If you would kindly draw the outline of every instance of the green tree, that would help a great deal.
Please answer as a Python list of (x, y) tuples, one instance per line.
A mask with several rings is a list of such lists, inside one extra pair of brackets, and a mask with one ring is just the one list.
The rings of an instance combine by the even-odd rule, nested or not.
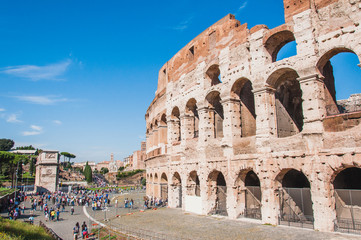
[(64, 163), (66, 158), (67, 158), (69, 163), (71, 159), (76, 158), (76, 155), (66, 152), (63, 152), (59, 153), (63, 156), (64, 160)]
[(87, 162), (84, 169), (84, 173), (85, 179), (88, 183), (92, 182), (92, 170), (90, 166), (88, 164), (88, 162)]
[(102, 167), (100, 171), (100, 173), (104, 175), (105, 174), (109, 172), (109, 169), (105, 167)]
[(16, 150), (35, 150), (35, 148), (31, 145), (27, 146), (24, 146), (16, 147)]
[(7, 151), (11, 150), (11, 149), (14, 145), (15, 144), (13, 140), (9, 139), (2, 138), (4, 139), (0, 139), (0, 151)]

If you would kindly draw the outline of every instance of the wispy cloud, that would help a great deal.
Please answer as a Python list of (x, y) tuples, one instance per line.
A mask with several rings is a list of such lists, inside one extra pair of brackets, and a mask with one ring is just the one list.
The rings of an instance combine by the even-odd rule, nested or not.
[(11, 114), (7, 116), (6, 117), (6, 121), (10, 123), (18, 123), (22, 122), (22, 121), (18, 119), (18, 115), (16, 114)]
[(244, 9), (245, 9), (248, 3), (248, 1), (247, 0), (243, 2), (237, 10), (235, 14), (235, 16), (239, 15), (242, 11)]
[(177, 25), (173, 27), (171, 27), (171, 29), (179, 31), (182, 31), (188, 28), (191, 23), (193, 19), (193, 17), (189, 17), (189, 18), (181, 22)]
[(62, 125), (62, 122), (59, 120), (54, 120), (53, 123), (57, 125)]
[(30, 103), (44, 105), (52, 105), (59, 102), (65, 102), (69, 101), (69, 99), (56, 96), (14, 96), (19, 100), (24, 101)]
[(0, 112), (4, 112), (6, 110), (4, 108), (0, 108)]
[(31, 131), (26, 131), (22, 132), (22, 135), (25, 136), (29, 136), (38, 135), (42, 133), (42, 127), (36, 125), (32, 125), (29, 127), (33, 130)]
[(33, 81), (46, 80), (60, 80), (59, 77), (64, 74), (73, 61), (69, 59), (68, 60), (53, 64), (45, 65), (46, 66), (27, 65), (13, 66), (7, 67), (1, 70), (0, 71), (0, 72), (17, 77), (28, 79), (29, 79)]

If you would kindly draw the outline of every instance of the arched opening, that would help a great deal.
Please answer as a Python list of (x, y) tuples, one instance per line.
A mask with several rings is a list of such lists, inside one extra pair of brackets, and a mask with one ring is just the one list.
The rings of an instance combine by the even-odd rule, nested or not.
[(219, 215), (228, 216), (227, 209), (227, 189), (226, 182), (224, 176), (221, 172), (214, 170), (208, 177), (208, 196), (210, 204), (210, 214), (215, 214)]
[(333, 182), (334, 190), (336, 215), (337, 219), (336, 226), (335, 230), (344, 232), (361, 233), (361, 168), (352, 167), (343, 170), (337, 174)]
[(189, 175), (187, 182), (187, 195), (191, 196), (195, 196), (200, 197), (200, 183), (199, 178), (196, 171), (192, 171)]
[(211, 82), (211, 86), (216, 85), (220, 83), (222, 83), (220, 79), (220, 72), (219, 65), (215, 64), (208, 68), (207, 72), (206, 70), (206, 75)]
[(176, 142), (181, 141), (181, 125), (180, 116), (180, 112), (178, 107), (174, 107), (172, 111), (171, 117), (172, 123), (172, 136), (173, 142)]
[(180, 174), (177, 172), (175, 172), (172, 179), (172, 189), (174, 197), (174, 204), (176, 208), (181, 208), (182, 206), (182, 186)]
[(280, 204), (280, 224), (296, 226), (300, 227), (313, 228), (313, 212), (311, 194), (310, 188), (310, 184), (306, 176), (300, 171), (292, 169), (282, 171), (280, 175), (279, 173), (278, 179), (282, 186), (279, 190)]
[(297, 81), (298, 76), (297, 72), (291, 69), (281, 69), (272, 74), (271, 78), (273, 82), (273, 85), (276, 90), (275, 95), (275, 101), (277, 124), (277, 137), (286, 137), (294, 135), (302, 131), (303, 125), (302, 93), (298, 79)]
[(167, 122), (166, 115), (164, 114), (162, 114), (159, 126), (159, 143), (166, 144), (167, 144)]
[[(251, 81), (247, 79), (238, 79), (232, 87), (232, 96), (240, 100), (240, 116), (234, 116), (236, 117), (240, 117), (241, 122), (241, 136), (243, 137), (254, 136), (256, 133), (256, 122), (255, 103), (253, 89)], [(238, 111), (234, 111), (234, 114), (238, 113)]]
[(237, 211), (239, 216), (249, 218), (257, 219), (261, 219), (261, 193), (260, 182), (258, 177), (254, 171), (247, 169), (249, 170), (244, 170), (240, 172), (238, 176), (236, 181), (237, 197)]
[[(296, 49), (296, 45), (295, 38), (293, 32), (292, 32), (288, 30), (284, 30), (276, 33), (269, 37), (265, 43), (265, 47), (269, 53), (273, 63), (284, 58), (292, 56), (297, 54), (297, 50), (295, 53), (292, 46), (293, 44)], [(281, 49), (284, 50), (279, 54)], [(289, 49), (289, 47), (292, 47), (292, 49)], [(292, 43), (289, 45), (287, 44)]]
[(211, 126), (213, 129), (214, 138), (222, 138), (223, 136), (223, 126), (224, 114), (223, 107), (221, 103), (220, 93), (216, 91), (213, 91), (207, 95), (206, 100), (208, 101), (209, 107), (209, 115)]
[(161, 193), (160, 195), (163, 200), (167, 200), (168, 198), (168, 181), (167, 177), (165, 173), (162, 173), (161, 178), (161, 183), (160, 181), (161, 189)]
[(296, 41), (291, 41), (284, 45), (280, 50), (277, 55), (276, 61), (279, 61), (293, 56), (297, 55), (297, 45)]
[(159, 192), (159, 181), (157, 173), (154, 174), (154, 179), (153, 183), (154, 187), (154, 195), (152, 196), (156, 197), (160, 197)]
[(186, 114), (188, 115), (189, 119), (188, 126), (189, 124), (189, 136), (192, 138), (197, 138), (199, 135), (199, 119), (197, 103), (195, 99), (193, 98), (189, 100), (186, 105)]
[(327, 115), (334, 115), (361, 111), (361, 70), (358, 65), (360, 62), (358, 56), (351, 50), (344, 48), (335, 48), (326, 53), (319, 61), (317, 65), (320, 72), (324, 76), (326, 109)]

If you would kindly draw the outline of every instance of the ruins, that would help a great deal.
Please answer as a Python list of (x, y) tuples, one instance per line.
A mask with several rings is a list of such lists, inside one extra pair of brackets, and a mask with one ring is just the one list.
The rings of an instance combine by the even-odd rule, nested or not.
[(36, 167), (35, 186), (35, 192), (39, 192), (41, 193), (49, 191), (54, 192), (58, 190), (59, 180), (59, 162), (60, 156), (58, 151), (54, 151), (44, 150), (39, 155), (37, 159)]
[[(244, 218), (260, 219), (262, 223), (277, 225), (282, 224), (311, 228), (322, 231), (350, 231), (361, 232), (361, 111), (359, 94), (352, 95), (348, 100), (337, 100), (334, 75), (330, 59), (340, 53), (352, 53), (359, 59), (361, 55), (361, 0), (284, 0), (285, 23), (273, 29), (261, 24), (249, 29), (229, 14), (211, 26), (190, 42), (167, 62), (159, 71), (157, 92), (145, 115), (146, 121), (147, 154), (146, 165), (147, 195), (168, 200), (170, 207), (201, 214), (217, 214), (226, 216), (231, 219)], [(278, 60), (278, 54), (284, 45), (294, 40), (297, 44), (297, 55)]]

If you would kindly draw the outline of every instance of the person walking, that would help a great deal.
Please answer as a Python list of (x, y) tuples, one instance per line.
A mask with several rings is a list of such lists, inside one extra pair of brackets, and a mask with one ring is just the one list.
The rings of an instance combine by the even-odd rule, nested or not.
[(78, 221), (73, 229), (73, 232), (74, 240), (77, 240), (78, 238), (79, 231), (80, 229), (79, 223)]
[(75, 214), (74, 213), (74, 207), (72, 205), (71, 210), (71, 215)]

